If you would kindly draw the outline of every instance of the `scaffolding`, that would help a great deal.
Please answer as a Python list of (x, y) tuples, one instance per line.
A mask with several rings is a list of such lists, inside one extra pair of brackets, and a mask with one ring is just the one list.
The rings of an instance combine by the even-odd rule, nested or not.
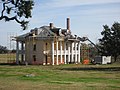
[(84, 43), (81, 43), (81, 49), (80, 47), (81, 51), (80, 49), (81, 53), (80, 51), (81, 55), (81, 61), (83, 62), (85, 60), (89, 60), (89, 45)]
[(14, 51), (16, 50), (15, 46), (16, 48), (14, 37), (16, 37), (18, 35), (12, 32), (8, 32), (7, 35), (7, 46), (8, 50), (7, 55), (7, 63), (15, 63), (16, 57), (16, 55)]

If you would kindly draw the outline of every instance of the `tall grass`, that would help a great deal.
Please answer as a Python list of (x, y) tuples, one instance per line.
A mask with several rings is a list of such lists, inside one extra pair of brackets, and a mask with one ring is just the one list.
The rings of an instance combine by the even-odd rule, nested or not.
[(9, 53), (7, 54), (0, 54), (0, 63), (14, 63), (16, 58), (16, 54), (14, 53)]

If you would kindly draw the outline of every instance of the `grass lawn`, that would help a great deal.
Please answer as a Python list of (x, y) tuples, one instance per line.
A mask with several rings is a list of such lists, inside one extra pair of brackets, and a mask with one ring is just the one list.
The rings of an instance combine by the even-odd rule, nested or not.
[(0, 65), (0, 90), (120, 90), (120, 64), (106, 65), (80, 65), (70, 64), (72, 65), (68, 65), (50, 66), (40, 66), (42, 65), (36, 66), (30, 66), (32, 65), (24, 66), (16, 66), (4, 65)]

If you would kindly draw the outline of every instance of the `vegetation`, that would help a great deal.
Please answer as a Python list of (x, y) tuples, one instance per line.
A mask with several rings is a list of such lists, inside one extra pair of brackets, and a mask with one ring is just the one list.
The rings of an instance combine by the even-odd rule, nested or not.
[(7, 53), (5, 54), (0, 54), (0, 64), (15, 64), (16, 60), (15, 62), (16, 58), (16, 54), (14, 53)]
[(0, 5), (1, 3), (2, 9), (0, 19), (1, 20), (5, 19), (3, 20), (8, 21), (14, 20), (18, 23), (21, 24), (21, 25), (23, 29), (24, 30), (25, 30), (29, 21), (26, 21), (26, 19), (33, 17), (31, 15), (31, 11), (33, 8), (34, 4), (33, 0), (0, 0)]
[(3, 54), (8, 52), (8, 51), (7, 47), (0, 45), (0, 54)]
[(119, 87), (120, 79), (120, 65), (112, 64), (114, 65), (86, 65), (79, 65), (71, 64), (69, 65), (50, 66), (15, 66), (1, 65), (0, 68), (0, 89), (3, 90), (43, 90), (120, 90), (120, 85)]
[(101, 33), (102, 37), (103, 36), (100, 40), (99, 38), (100, 44), (100, 48), (101, 52), (99, 52), (103, 55), (109, 56), (109, 55), (114, 57), (114, 62), (116, 62), (117, 58), (120, 54), (120, 23), (115, 22), (110, 29), (108, 25), (104, 25), (104, 27), (103, 25), (104, 29)]

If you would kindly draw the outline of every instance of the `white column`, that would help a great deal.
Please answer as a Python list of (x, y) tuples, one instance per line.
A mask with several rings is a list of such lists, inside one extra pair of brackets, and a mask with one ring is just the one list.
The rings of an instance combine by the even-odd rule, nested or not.
[(62, 64), (62, 41), (60, 41), (60, 61)]
[(66, 42), (64, 42), (64, 64), (66, 64)]
[(19, 64), (19, 43), (20, 42), (16, 41), (16, 64)]
[(58, 41), (56, 41), (56, 61), (57, 63), (55, 64), (59, 65), (58, 60)]
[(75, 42), (75, 63), (77, 63), (77, 42)]
[(71, 62), (75, 61), (73, 59), (74, 53), (73, 55), (73, 50), (74, 42), (72, 42), (71, 53)]
[(70, 43), (68, 43), (68, 64), (70, 61)]
[(78, 44), (78, 63), (80, 63), (80, 41)]
[(54, 41), (52, 41), (52, 65), (54, 65)]

